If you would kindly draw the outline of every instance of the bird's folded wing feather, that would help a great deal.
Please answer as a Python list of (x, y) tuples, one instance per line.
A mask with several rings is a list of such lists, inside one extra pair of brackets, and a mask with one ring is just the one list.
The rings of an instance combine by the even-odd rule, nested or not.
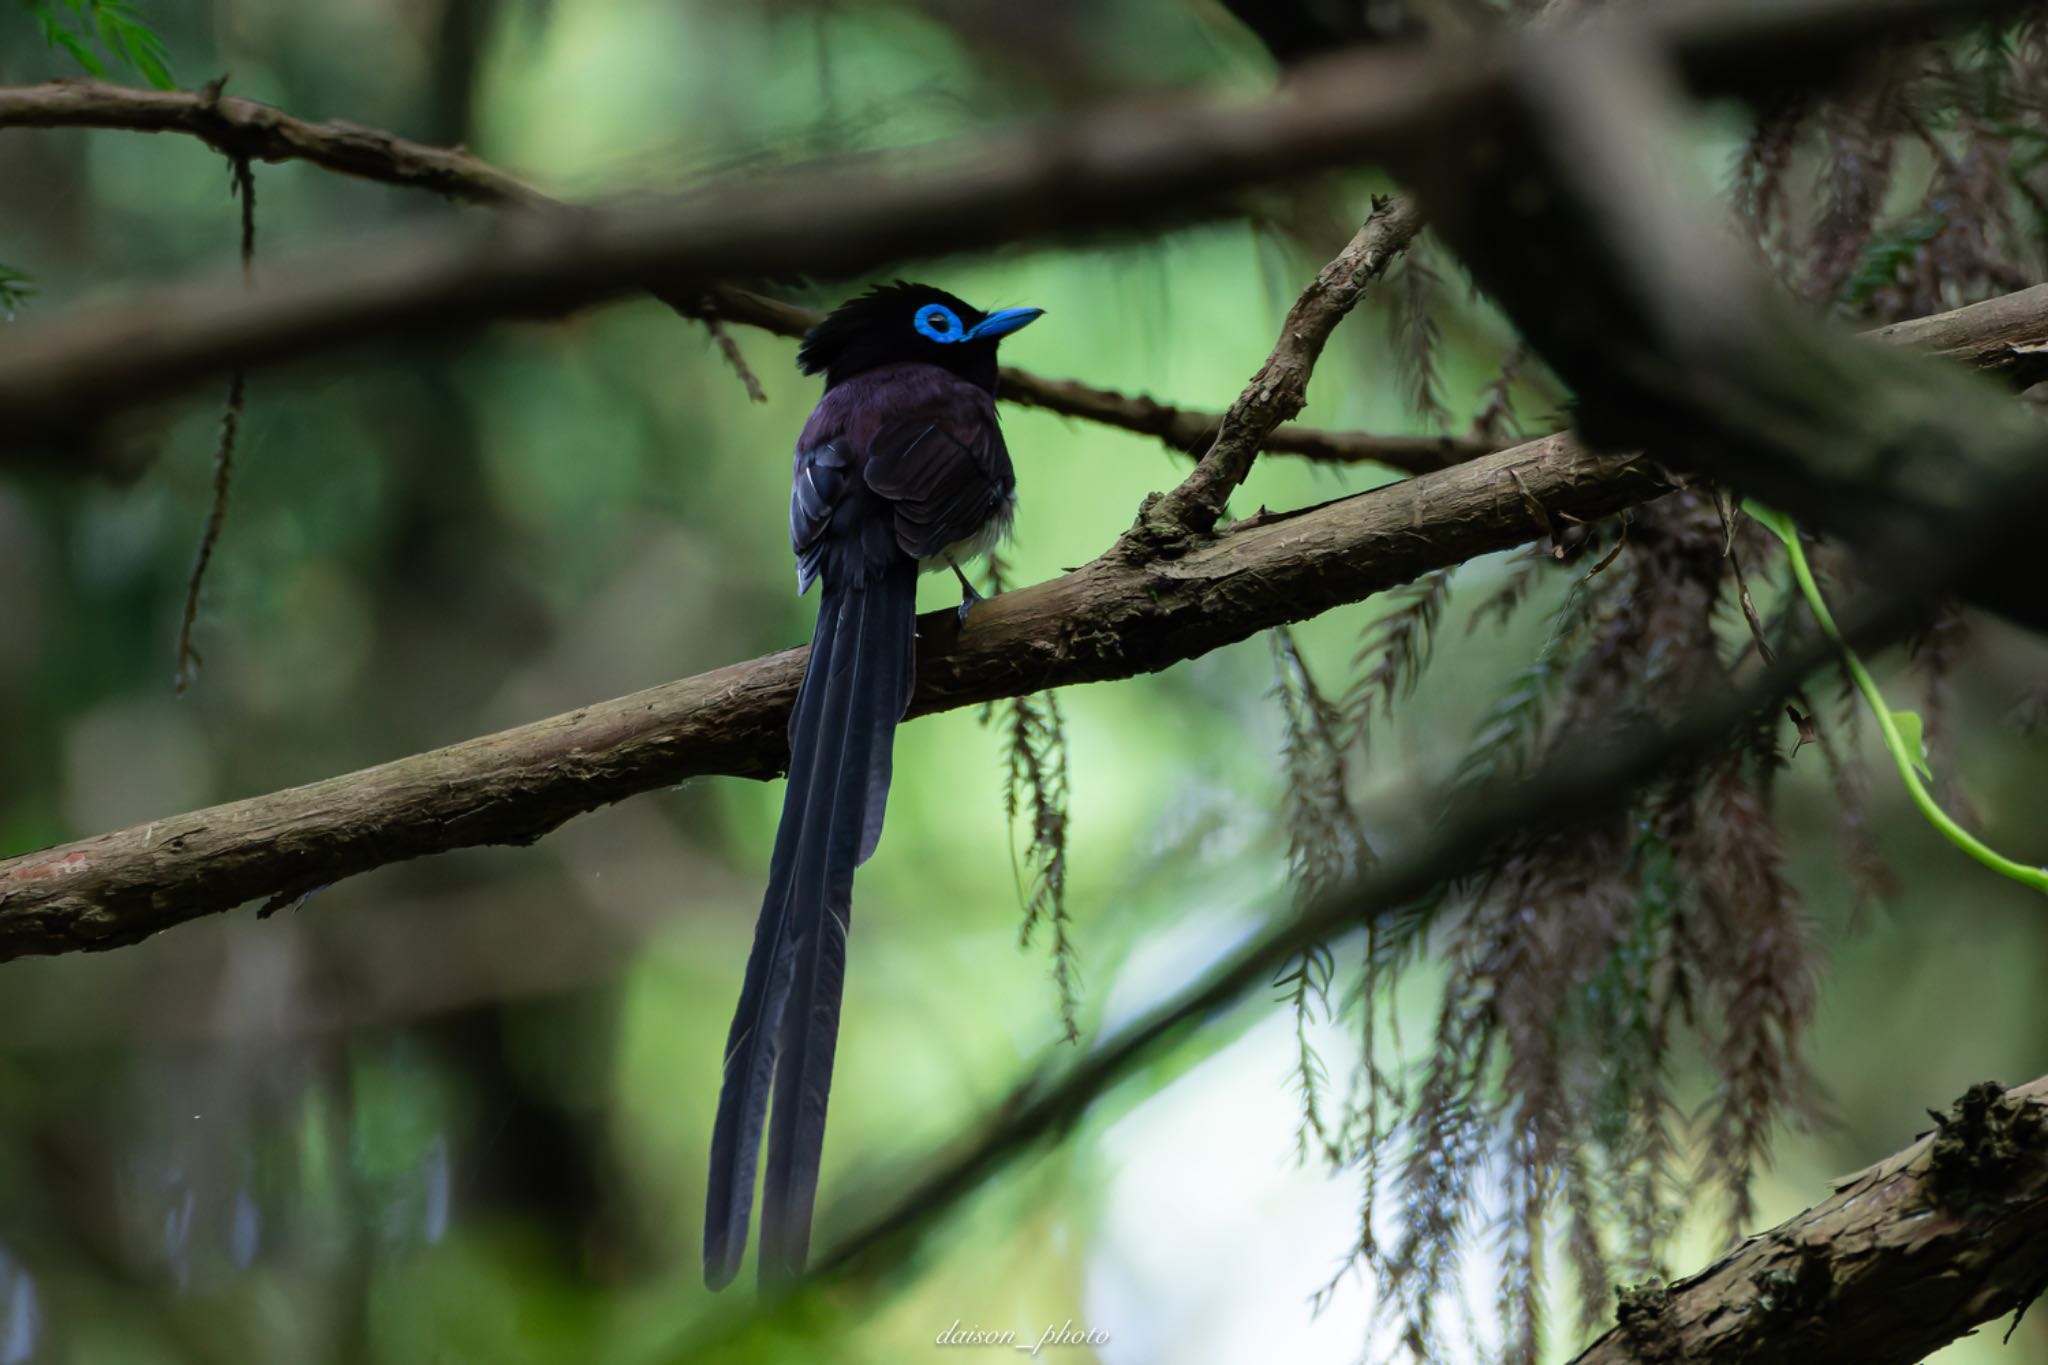
[(993, 412), (970, 407), (957, 411), (921, 413), (883, 429), (871, 443), (862, 471), (867, 486), (893, 505), (897, 544), (908, 554), (923, 559), (982, 531), (1014, 493), (1014, 474)]

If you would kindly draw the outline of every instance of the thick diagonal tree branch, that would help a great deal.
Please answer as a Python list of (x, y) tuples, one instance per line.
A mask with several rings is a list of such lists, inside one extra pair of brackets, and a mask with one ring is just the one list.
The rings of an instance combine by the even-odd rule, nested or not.
[[(289, 895), (388, 863), (477, 844), (529, 842), (583, 811), (701, 774), (773, 776), (786, 758), (783, 728), (805, 653), (796, 649), (324, 782), (167, 819), (0, 862), (0, 958), (123, 945), (173, 924), (261, 898)], [(1653, 496), (1666, 485), (1657, 471), (1627, 457), (1591, 456), (1560, 435), (1383, 489), (1292, 514), (1243, 521), (1177, 560), (1113, 553), (1061, 578), (990, 600), (959, 633), (946, 613), (925, 620), (915, 712), (926, 713), (1073, 682), (1100, 681), (1156, 670), (1283, 622), (1304, 619), (1426, 572), (1524, 541), (1536, 532), (1530, 502), (1554, 516), (1594, 517)], [(2048, 285), (1874, 334), (1998, 372), (2048, 338)]]
[[(189, 134), (231, 157), (273, 162), (296, 160), (354, 177), (396, 186), (422, 189), (464, 202), (496, 208), (566, 210), (568, 206), (464, 150), (430, 146), (351, 121), (306, 121), (262, 102), (226, 95), (217, 86), (189, 92), (137, 88), (90, 80), (64, 80), (0, 90), (0, 128), (81, 128)], [(1174, 406), (1075, 381), (1045, 378), (1015, 367), (1003, 368), (1001, 397), (1009, 401), (1154, 437), (1175, 451), (1198, 456), (1215, 438), (1222, 415)], [(1268, 436), (1266, 450), (1335, 464), (1376, 463), (1414, 473), (1439, 468), (1488, 451), (1483, 443), (1446, 437), (1384, 436), (1287, 425)], [(820, 312), (727, 285), (688, 294), (656, 285), (649, 292), (688, 318), (738, 322), (782, 336), (798, 337), (821, 318)]]
[[(2048, 1284), (2048, 1077), (2013, 1092), (1977, 1086), (1928, 1139), (1838, 1184), (1836, 1197), (1748, 1241), (1697, 1276), (1623, 1295), (1619, 1328), (1588, 1348), (1583, 1365), (1908, 1365), (1985, 1321), (2022, 1308)], [(1738, 693), (1702, 693), (1675, 719), (1560, 747), (1527, 778), (1443, 792), (1443, 815), (1425, 839), (1267, 927), (1204, 976), (1109, 1036), (1073, 1064), (1029, 1076), (915, 1178), (861, 1214), (812, 1271), (818, 1279), (854, 1279), (899, 1265), (917, 1241), (1010, 1160), (1063, 1137), (1121, 1080), (1272, 980), (1275, 972), (1308, 944), (1332, 942), (1466, 874), (1513, 838), (1571, 827), (1623, 808), (1633, 792), (1718, 752), (1732, 731), (1768, 713), (1829, 657), (1830, 646), (1813, 641), (1797, 657), (1777, 660)], [(1851, 608), (1850, 636), (1867, 645), (1894, 638), (1917, 613), (1914, 601), (1863, 601)], [(1924, 587), (1932, 595), (1950, 586), (1936, 574)]]
[[(1618, 1325), (1574, 1359), (1575, 1365), (1911, 1365), (1984, 1323), (2023, 1310), (2048, 1284), (2048, 1076), (2006, 1092), (1990, 1085), (1972, 1088), (1933, 1131), (1878, 1164), (1835, 1182), (1835, 1194), (1787, 1221), (1750, 1237), (1709, 1267), (1666, 1286), (1645, 1285), (1622, 1293)], [(1297, 934), (1289, 928), (1241, 954), (1209, 980), (1098, 1049), (1056, 1084), (1034, 1077), (997, 1111), (1001, 1118), (826, 1254), (818, 1274), (859, 1275), (933, 1223), (1013, 1154), (1062, 1135), (1111, 1084), (1197, 1022), (1265, 983)], [(1368, 907), (1399, 904), (1393, 891), (1370, 899)], [(1408, 891), (1426, 880), (1418, 875), (1401, 882)]]
[[(580, 812), (703, 774), (774, 776), (786, 761), (785, 721), (807, 654), (798, 648), (327, 781), (157, 821), (0, 862), (0, 958), (120, 946), (177, 923), (264, 897), (287, 897), (379, 865), (468, 845), (530, 842)], [(951, 611), (921, 618), (915, 715), (1068, 684), (1109, 680), (1157, 670), (1285, 622), (1304, 619), (1437, 568), (1525, 541), (1536, 532), (1521, 487), (1557, 513), (1599, 517), (1664, 489), (1662, 473), (1629, 457), (1586, 455), (1558, 436), (1455, 468), (1301, 512), (1246, 521), (1177, 559), (1140, 561), (1112, 553), (1060, 578), (990, 599), (961, 630)]]
[[(579, 811), (700, 772), (772, 772), (782, 760), (781, 722), (802, 661), (794, 652), (326, 783), (156, 823), (0, 864), (0, 956), (126, 943), (175, 922), (263, 896), (287, 895), (390, 861), (473, 843), (529, 841)], [(1552, 440), (1368, 496), (1281, 518), (1259, 518), (1173, 558), (1114, 553), (1065, 578), (1008, 596), (976, 617), (973, 630), (951, 642), (942, 619), (928, 623), (916, 707), (927, 711), (1066, 682), (1100, 680), (1158, 668), (1283, 621), (1296, 620), (1416, 575), (1527, 538), (1531, 505), (1584, 518), (1612, 511), (1663, 486), (1655, 472), (1628, 457), (1585, 457)], [(609, 268), (646, 263), (627, 248), (674, 249), (661, 231), (642, 241), (628, 231)], [(11, 349), (5, 358), (47, 378), (84, 372)], [(252, 343), (251, 314), (219, 320), (229, 351)], [(1208, 130), (1235, 157), (1252, 155), (1227, 115)], [(160, 335), (141, 322), (142, 335), (103, 338), (149, 355)], [(9, 390), (23, 395), (21, 372), (0, 363), (0, 412)], [(1164, 176), (1180, 175), (1154, 139), (1142, 148)], [(548, 284), (544, 252), (524, 258), (537, 286)], [(736, 221), (713, 213), (713, 240)], [(1968, 329), (1951, 324), (1941, 335), (1951, 347)], [(921, 192), (943, 198), (952, 190), (926, 183)], [(1501, 482), (1514, 469), (1513, 494)]]
[[(1229, 104), (1200, 100), (1122, 104), (1021, 134), (959, 140), (915, 154), (853, 157), (647, 206), (506, 215), (487, 234), (445, 227), (390, 236), (274, 275), (252, 300), (214, 279), (143, 292), (125, 305), (10, 330), (0, 345), (0, 451), (77, 437), (108, 416), (225, 368), (279, 364), (393, 332), (440, 333), (498, 318), (549, 317), (651, 286), (683, 299), (717, 289), (722, 281), (800, 271), (844, 276), (908, 258), (974, 250), (1020, 240), (1057, 242), (1212, 218), (1236, 211), (1240, 192), (1374, 159), (1395, 160), (1435, 134), (1485, 116), (1517, 62), (1495, 48), (1352, 55), (1300, 70), (1270, 99)], [(1860, 43), (1908, 24), (2000, 12), (2018, 0), (1790, 0), (1769, 6), (1650, 9), (1629, 31), (1669, 55), (1698, 90), (1737, 91), (1819, 79), (1854, 57)]]
[(1421, 807), (1443, 812), (1428, 834), (1411, 848), (1394, 850), (1375, 867), (1321, 893), (1296, 914), (1276, 919), (1204, 975), (1100, 1042), (1074, 1064), (1028, 1077), (989, 1111), (987, 1121), (832, 1247), (812, 1272), (820, 1277), (855, 1274), (890, 1262), (1007, 1162), (1037, 1146), (1059, 1140), (1112, 1086), (1208, 1021), (1271, 982), (1283, 965), (1309, 945), (1331, 943), (1477, 869), (1489, 851), (1532, 830), (1570, 827), (1621, 807), (1638, 786), (1711, 753), (1744, 718), (1772, 705), (1825, 657), (1812, 646), (1803, 658), (1778, 662), (1741, 694), (1696, 703), (1672, 722), (1632, 734), (1614, 733), (1560, 749), (1528, 776), (1508, 783), (1460, 790), (1454, 782)]

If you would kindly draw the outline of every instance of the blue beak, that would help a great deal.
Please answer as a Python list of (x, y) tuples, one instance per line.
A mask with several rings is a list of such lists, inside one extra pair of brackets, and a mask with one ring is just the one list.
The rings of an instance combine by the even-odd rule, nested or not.
[(968, 339), (997, 339), (1021, 329), (1043, 315), (1044, 310), (1026, 307), (1003, 309), (990, 314), (966, 333)]

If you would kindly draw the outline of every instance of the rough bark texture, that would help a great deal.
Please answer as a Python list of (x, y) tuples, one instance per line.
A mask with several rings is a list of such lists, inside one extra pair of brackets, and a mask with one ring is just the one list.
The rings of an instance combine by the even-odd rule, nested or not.
[[(702, 774), (772, 777), (786, 761), (784, 726), (807, 651), (795, 649), (308, 786), (184, 814), (0, 862), (0, 958), (122, 946), (165, 927), (262, 897), (287, 898), (375, 866), (467, 845), (530, 842), (577, 813)], [(1422, 478), (1295, 513), (1250, 519), (1177, 558), (1135, 561), (1113, 552), (1060, 578), (989, 599), (961, 629), (950, 610), (922, 617), (914, 716), (1059, 685), (1115, 679), (1158, 670), (1283, 622), (1304, 619), (1437, 568), (1522, 542), (1538, 532), (1522, 488), (1555, 514), (1596, 517), (1651, 496), (1665, 486), (1662, 474), (1632, 457), (1587, 454), (1559, 435)]]
[(1624, 1291), (1617, 1326), (1576, 1358), (1575, 1365), (1850, 1365), (1910, 1365), (1981, 1324), (2024, 1307), (2048, 1285), (2048, 1076), (2010, 1091), (1979, 1086), (1957, 1103), (1936, 1130), (1878, 1165), (1838, 1181), (1834, 1197), (1753, 1238), (1707, 1269), (1667, 1286)]
[(2048, 317), (2048, 284), (2042, 284), (1962, 309), (1885, 326), (1867, 335), (1952, 359), (2002, 378), (2018, 389), (2048, 379), (2048, 336), (2044, 336), (2043, 320)]

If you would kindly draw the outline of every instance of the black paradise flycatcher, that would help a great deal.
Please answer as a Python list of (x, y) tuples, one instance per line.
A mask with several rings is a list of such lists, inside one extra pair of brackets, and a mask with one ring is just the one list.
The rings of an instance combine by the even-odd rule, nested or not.
[(996, 418), (997, 342), (1042, 315), (1039, 309), (1015, 308), (984, 314), (942, 290), (899, 281), (850, 300), (809, 331), (797, 355), (801, 370), (825, 376), (825, 392), (796, 442), (789, 528), (801, 593), (823, 584), (809, 660), (789, 723), (791, 761), (766, 891), (726, 1049), (707, 1190), (704, 1244), (705, 1282), (716, 1290), (733, 1280), (744, 1252), (763, 1128), (772, 1100), (758, 1270), (765, 1286), (800, 1275), (807, 1255), (838, 1025), (854, 871), (877, 847), (890, 780), (893, 733), (912, 695), (916, 582), (919, 570), (951, 567), (963, 586), (962, 618), (977, 597), (959, 565), (987, 551), (1007, 531), (1015, 506), (1015, 478)]

